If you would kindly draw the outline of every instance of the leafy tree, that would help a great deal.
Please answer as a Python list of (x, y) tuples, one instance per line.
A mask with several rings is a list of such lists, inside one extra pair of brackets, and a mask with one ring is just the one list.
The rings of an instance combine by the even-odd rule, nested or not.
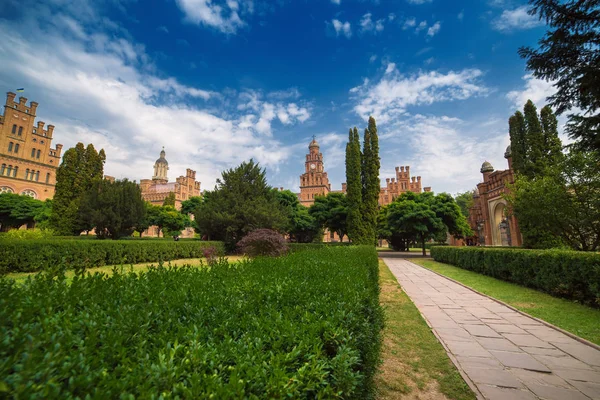
[(142, 237), (143, 233), (144, 232), (151, 226), (150, 222), (149, 211), (150, 207), (153, 207), (151, 203), (149, 202), (144, 202), (144, 215), (142, 219), (138, 221), (138, 222), (135, 227), (134, 231), (139, 233), (140, 237)]
[(86, 230), (91, 230), (93, 227), (88, 213), (80, 213), (79, 209), (83, 196), (103, 179), (103, 167), (106, 157), (103, 149), (98, 153), (92, 144), (85, 147), (81, 142), (74, 147), (67, 150), (64, 155), (62, 163), (57, 169), (55, 193), (50, 221), (50, 226), (60, 235), (77, 235)]
[(29, 226), (33, 225), (36, 217), (41, 215), (46, 212), (47, 205), (43, 202), (30, 197), (11, 193), (0, 194), (0, 231), (6, 232), (10, 229), (16, 229), (26, 224)]
[(164, 237), (179, 235), (189, 222), (189, 218), (185, 215), (176, 210), (173, 206), (156, 206), (148, 203), (147, 208), (147, 223), (151, 226), (157, 226), (160, 234), (161, 231)]
[(118, 239), (124, 236), (130, 236), (139, 224), (144, 224), (146, 210), (145, 203), (141, 195), (141, 191), (137, 183), (126, 180), (109, 181), (105, 179), (101, 181), (94, 187), (88, 191), (82, 200), (81, 205), (81, 210), (85, 210), (89, 215), (92, 226), (95, 227), (97, 237), (101, 239), (107, 238)]
[(379, 176), (380, 164), (378, 139), (376, 123), (374, 118), (370, 117), (368, 123), (368, 127), (365, 131), (363, 144), (364, 148), (363, 153), (363, 157), (362, 172), (364, 185), (363, 190), (362, 210), (364, 221), (365, 236), (364, 241), (365, 244), (375, 244), (378, 209), (378, 203), (380, 191), (380, 180)]
[(169, 192), (163, 203), (163, 206), (170, 206), (175, 207), (176, 197), (174, 192)]
[(223, 172), (213, 191), (209, 191), (204, 194), (204, 201), (195, 213), (195, 220), (202, 234), (206, 235), (212, 240), (224, 240), (229, 250), (234, 250), (238, 241), (248, 233), (254, 230), (263, 228), (281, 231), (286, 226), (286, 216), (275, 194), (268, 185), (266, 181), (265, 170), (260, 168), (259, 164), (251, 160), (248, 162), (244, 162), (239, 166)]
[(321, 226), (328, 229), (332, 232), (337, 233), (341, 242), (348, 232), (348, 198), (342, 193), (330, 193), (325, 196), (317, 196), (314, 203), (310, 207), (309, 212)]
[(349, 134), (349, 140), (346, 147), (346, 188), (348, 207), (348, 218), (347, 222), (348, 230), (348, 236), (353, 243), (362, 243), (364, 239), (365, 235), (363, 219), (361, 212), (363, 207), (362, 204), (362, 196), (361, 157), (360, 143), (358, 131), (355, 126), (354, 129), (350, 129)]
[(322, 239), (322, 230), (314, 217), (310, 215), (307, 207), (301, 205), (296, 194), (288, 190), (281, 191), (273, 188), (273, 190), (286, 216), (287, 222), (283, 230), (288, 233), (291, 241), (302, 243), (310, 243), (317, 239)]
[(566, 132), (573, 138), (579, 141), (581, 148), (596, 151), (600, 149), (600, 58), (598, 47), (600, 41), (600, 9), (598, 0), (563, 1), (557, 0), (529, 0), (532, 7), (530, 13), (545, 21), (550, 28), (539, 42), (539, 48), (524, 47), (519, 49), (519, 55), (527, 60), (527, 67), (536, 78), (555, 82), (556, 93), (548, 98), (552, 106), (561, 114), (574, 108), (581, 110), (580, 114), (570, 114)]
[(509, 118), (509, 130), (511, 153), (513, 170), (518, 174), (522, 174), (526, 171), (527, 155), (527, 151), (528, 147), (527, 142), (525, 126), (525, 120), (523, 115), (520, 111), (516, 111), (514, 115)]
[(469, 216), (469, 212), (470, 208), (474, 205), (474, 201), (473, 197), (477, 190), (478, 189), (476, 189), (462, 193), (458, 193), (454, 198), (456, 203), (459, 207), (463, 215), (468, 218)]
[(204, 199), (200, 196), (193, 196), (186, 200), (181, 202), (181, 213), (186, 214), (193, 214), (196, 210), (202, 204), (203, 200)]
[(518, 220), (525, 247), (534, 248), (570, 247), (575, 250), (592, 251), (600, 251), (600, 168), (600, 158), (596, 152), (587, 152), (571, 149), (570, 153), (543, 176), (533, 179), (523, 176), (518, 176), (507, 199)]

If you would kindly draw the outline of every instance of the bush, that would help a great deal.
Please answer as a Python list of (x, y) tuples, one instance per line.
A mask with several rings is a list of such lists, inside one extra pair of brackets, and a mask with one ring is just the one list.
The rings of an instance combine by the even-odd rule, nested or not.
[(0, 233), (0, 239), (8, 239), (25, 240), (42, 239), (49, 238), (53, 237), (53, 232), (50, 230), (43, 230), (35, 228), (36, 229), (13, 229), (3, 233)]
[(473, 247), (432, 247), (431, 256), (437, 261), (447, 263), (462, 268), (546, 292), (554, 296), (573, 299), (585, 304), (596, 307), (600, 306), (600, 254), (579, 252), (564, 250), (535, 250)]
[(345, 247), (352, 246), (352, 243), (346, 242), (334, 242), (330, 243), (323, 242), (319, 243), (287, 243), (290, 252), (294, 253), (299, 252), (322, 249), (328, 247)]
[(0, 274), (11, 272), (31, 272), (43, 270), (51, 266), (59, 265), (69, 269), (78, 269), (96, 267), (107, 265), (132, 264), (147, 262), (167, 261), (177, 259), (203, 257), (203, 250), (208, 247), (215, 247), (221, 255), (225, 252), (222, 242), (176, 241), (138, 241), (132, 240), (120, 241), (82, 240), (57, 240), (53, 239), (41, 240), (4, 240), (0, 240)]
[(284, 255), (289, 250), (282, 235), (274, 230), (266, 229), (258, 229), (251, 232), (240, 240), (237, 245), (240, 252), (251, 257), (264, 256), (269, 256), (274, 257)]
[(377, 256), (373, 248), (354, 247), (350, 248), (328, 248), (277, 258), (259, 258), (236, 265), (221, 263), (213, 268), (154, 268), (139, 274), (90, 275), (74, 278), (70, 285), (63, 277), (55, 278), (39, 274), (19, 286), (8, 278), (0, 278), (0, 330), (4, 338), (0, 345), (0, 398), (5, 394), (15, 398), (140, 398), (329, 398), (362, 399), (373, 398), (373, 377), (378, 367), (382, 313), (379, 303)]

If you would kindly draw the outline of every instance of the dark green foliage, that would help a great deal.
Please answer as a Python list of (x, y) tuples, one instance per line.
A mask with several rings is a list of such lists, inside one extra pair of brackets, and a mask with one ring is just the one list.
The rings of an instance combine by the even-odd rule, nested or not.
[(187, 200), (181, 202), (181, 210), (180, 210), (182, 214), (194, 214), (195, 211), (199, 208), (203, 201), (203, 198), (200, 196), (194, 196), (192, 197), (191, 197)]
[(222, 262), (210, 268), (154, 268), (139, 274), (90, 275), (76, 278), (69, 285), (63, 278), (54, 279), (39, 275), (21, 286), (8, 279), (0, 279), (0, 331), (4, 333), (0, 348), (0, 378), (4, 391), (17, 398), (151, 398), (161, 395), (167, 398), (326, 398), (367, 399), (375, 397), (373, 377), (378, 368), (383, 316), (379, 301), (378, 269), (377, 256), (373, 248), (348, 247), (310, 251), (279, 258), (261, 258), (234, 266)]
[(239, 241), (237, 245), (241, 253), (251, 257), (264, 256), (274, 257), (286, 254), (288, 250), (286, 243), (282, 235), (275, 231), (267, 229), (259, 229), (251, 232)]
[(525, 247), (536, 248), (568, 247), (575, 250), (594, 251), (600, 250), (600, 167), (600, 159), (595, 152), (582, 152), (572, 149), (562, 160), (546, 171), (545, 176), (532, 179), (523, 176), (518, 177), (507, 198), (511, 207), (518, 219)]
[(63, 156), (63, 160), (56, 173), (56, 184), (50, 223), (51, 228), (59, 235), (77, 235), (82, 232), (93, 228), (89, 214), (85, 212), (80, 212), (80, 204), (85, 194), (103, 179), (103, 168), (106, 156), (103, 149), (97, 152), (91, 143), (86, 147), (79, 142), (75, 147), (67, 150)]
[(355, 126), (354, 129), (350, 129), (349, 134), (349, 140), (346, 147), (346, 181), (347, 185), (346, 189), (348, 206), (348, 215), (347, 219), (348, 233), (349, 239), (355, 243), (361, 243), (365, 235), (362, 213), (362, 195), (361, 158), (362, 156), (358, 131)]
[(176, 197), (174, 192), (169, 192), (163, 203), (163, 206), (168, 206), (175, 207)]
[(544, 138), (536, 107), (531, 100), (528, 100), (524, 107), (525, 127), (526, 131), (527, 149), (527, 164), (525, 174), (532, 177), (539, 176), (543, 173), (544, 168), (546, 167), (543, 152)]
[(341, 242), (348, 232), (348, 227), (347, 223), (348, 217), (348, 198), (342, 193), (328, 193), (327, 196), (317, 196), (313, 204), (309, 210), (310, 215), (314, 217), (319, 224), (333, 232), (337, 233)]
[(237, 243), (244, 236), (253, 230), (263, 228), (281, 230), (285, 227), (286, 221), (285, 214), (274, 191), (267, 184), (265, 170), (260, 168), (259, 164), (251, 160), (237, 167), (223, 172), (221, 179), (217, 179), (217, 184), (214, 190), (204, 193), (204, 201), (195, 213), (195, 219), (201, 234), (206, 235), (212, 240), (223, 240), (229, 250), (234, 250)]
[(301, 243), (310, 243), (316, 240), (322, 240), (323, 232), (321, 227), (314, 217), (310, 214), (308, 208), (300, 204), (297, 195), (289, 190), (281, 190), (273, 189), (278, 200), (286, 217), (287, 222), (283, 230), (289, 235), (290, 241)]
[(12, 272), (31, 272), (43, 270), (59, 265), (63, 265), (67, 268), (74, 269), (97, 267), (107, 265), (130, 264), (173, 260), (177, 259), (203, 257), (203, 249), (212, 246), (218, 247), (220, 254), (224, 253), (223, 242), (183, 241), (176, 242), (172, 240), (128, 240), (110, 241), (66, 239), (60, 240), (53, 239), (49, 240), (16, 240), (0, 239), (0, 274)]
[(527, 152), (528, 148), (525, 125), (525, 120), (523, 115), (520, 111), (516, 111), (514, 115), (509, 118), (509, 131), (511, 151), (512, 163), (513, 170), (519, 175), (524, 175), (526, 170), (527, 162)]
[(540, 47), (535, 50), (529, 47), (519, 49), (519, 55), (527, 60), (527, 67), (536, 78), (555, 82), (556, 93), (548, 98), (552, 106), (561, 114), (574, 108), (581, 110), (581, 114), (571, 114), (566, 129), (568, 134), (579, 142), (582, 149), (597, 151), (600, 147), (600, 52), (597, 47), (600, 42), (600, 2), (596, 0), (567, 1), (553, 0), (530, 0), (532, 8), (530, 13), (545, 21), (549, 28), (546, 34), (539, 42)]
[(51, 206), (51, 202), (43, 202), (30, 197), (11, 193), (2, 193), (0, 196), (0, 232), (4, 232), (10, 229), (15, 229), (26, 224), (31, 225), (38, 220), (44, 221), (49, 211), (48, 210)]
[(362, 211), (365, 231), (364, 244), (375, 244), (376, 240), (376, 235), (378, 208), (378, 203), (380, 191), (380, 180), (379, 176), (380, 164), (378, 139), (376, 123), (374, 118), (370, 117), (368, 123), (368, 127), (365, 131), (362, 171), (364, 188), (363, 186), (363, 192)]
[(540, 119), (544, 135), (542, 148), (543, 152), (543, 156), (547, 161), (548, 167), (550, 167), (555, 163), (561, 161), (563, 157), (562, 148), (563, 148), (562, 143), (558, 136), (558, 121), (556, 116), (550, 106), (546, 105), (540, 112)]
[(600, 306), (600, 255), (593, 253), (588, 253), (560, 250), (534, 250), (467, 247), (432, 247), (431, 256), (437, 261), (450, 264), (462, 268), (543, 291), (555, 296), (568, 298), (596, 307)]
[(180, 235), (182, 230), (189, 224), (189, 217), (179, 212), (172, 206), (155, 206), (148, 203), (146, 207), (147, 217), (147, 223), (151, 226), (157, 226), (162, 233), (164, 237), (169, 237), (171, 236)]
[(463, 215), (468, 219), (470, 210), (474, 203), (473, 195), (477, 192), (477, 188), (473, 190), (462, 193), (458, 193), (454, 198), (456, 203), (459, 207)]

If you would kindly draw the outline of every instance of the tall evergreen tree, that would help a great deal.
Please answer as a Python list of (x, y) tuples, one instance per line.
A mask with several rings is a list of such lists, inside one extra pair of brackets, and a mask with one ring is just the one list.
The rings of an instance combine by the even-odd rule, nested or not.
[(356, 243), (362, 243), (364, 235), (362, 211), (362, 188), (361, 165), (361, 155), (358, 130), (355, 126), (354, 129), (350, 129), (349, 134), (349, 140), (346, 147), (346, 185), (348, 208), (348, 218), (347, 222), (349, 239)]
[(509, 130), (513, 169), (518, 174), (524, 174), (527, 158), (527, 146), (525, 130), (525, 120), (523, 115), (520, 111), (516, 111), (514, 115), (509, 118)]
[(371, 243), (372, 238), (374, 243), (375, 234), (375, 226), (371, 222), (372, 216), (370, 210), (371, 205), (369, 201), (369, 175), (373, 158), (371, 146), (371, 135), (369, 129), (365, 128), (363, 139), (363, 147), (361, 167), (362, 195), (362, 205), (361, 212), (363, 220), (364, 237), (362, 243), (363, 244)]
[(527, 153), (527, 161), (529, 165), (525, 174), (531, 177), (540, 175), (545, 167), (543, 154), (544, 140), (544, 136), (536, 107), (531, 100), (528, 100), (524, 107), (524, 111), (526, 131)]
[(376, 123), (374, 117), (369, 117), (368, 127), (365, 131), (365, 136), (364, 141), (369, 143), (369, 147), (365, 146), (365, 160), (363, 170), (364, 179), (363, 212), (367, 237), (366, 243), (376, 243), (376, 233), (378, 210), (378, 203), (380, 191), (380, 181), (379, 176), (380, 164), (378, 139)]
[(540, 118), (544, 136), (544, 156), (546, 159), (547, 166), (551, 166), (562, 160), (563, 156), (562, 149), (562, 143), (558, 135), (558, 123), (556, 115), (553, 113), (552, 109), (548, 104), (540, 111)]

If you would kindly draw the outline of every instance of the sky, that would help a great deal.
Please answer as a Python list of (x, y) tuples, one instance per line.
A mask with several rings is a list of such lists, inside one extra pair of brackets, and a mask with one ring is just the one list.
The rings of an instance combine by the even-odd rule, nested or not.
[(499, 170), (508, 168), (503, 155), (508, 143), (508, 118), (530, 98), (540, 109), (553, 91), (552, 84), (532, 78), (516, 51), (522, 46), (535, 46), (546, 30), (543, 23), (527, 14), (527, 1), (510, 0), (68, 0), (3, 0), (0, 15), (0, 88), (4, 93), (25, 87), (24, 97), (39, 103), (37, 118), (55, 126), (54, 143), (63, 143), (66, 149), (80, 142), (106, 149), (105, 174), (137, 181), (152, 177), (154, 163), (164, 145), (171, 182), (188, 168), (195, 170), (204, 190), (212, 190), (221, 172), (253, 158), (266, 168), (269, 185), (298, 191), (309, 142), (316, 135), (333, 190), (339, 190), (345, 179), (344, 155), (349, 129), (356, 126), (362, 134), (370, 114), (376, 119), (379, 132), (382, 182), (393, 177), (395, 166), (411, 165), (411, 173), (422, 177), (423, 186), (431, 186), (434, 192), (458, 193), (473, 189), (481, 180), (479, 169), (486, 160)]

